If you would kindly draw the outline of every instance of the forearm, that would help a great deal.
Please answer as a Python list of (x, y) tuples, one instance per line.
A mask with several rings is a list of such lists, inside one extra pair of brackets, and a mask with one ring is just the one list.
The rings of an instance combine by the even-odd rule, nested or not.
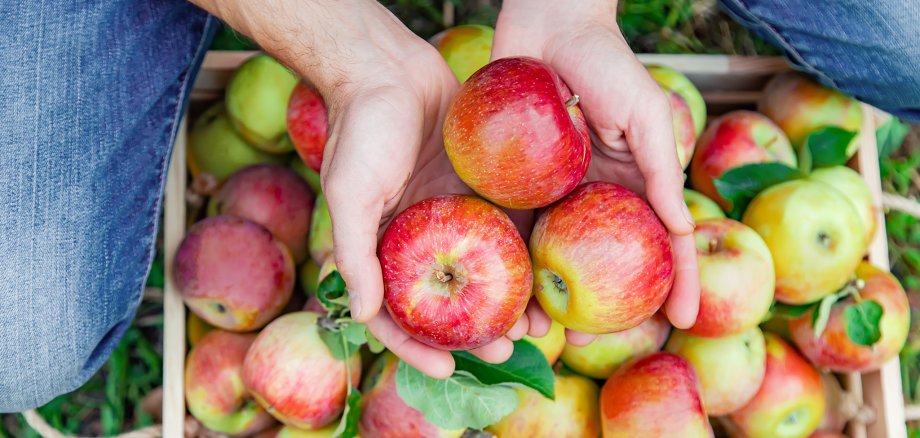
[(588, 26), (601, 26), (618, 31), (616, 21), (617, 0), (505, 0), (498, 18), (497, 31), (501, 33), (501, 38), (496, 38), (494, 52), (503, 53), (513, 52), (522, 55), (546, 58), (549, 54), (532, 52), (538, 48), (545, 49), (552, 46), (549, 42), (558, 39), (568, 39), (576, 36)]

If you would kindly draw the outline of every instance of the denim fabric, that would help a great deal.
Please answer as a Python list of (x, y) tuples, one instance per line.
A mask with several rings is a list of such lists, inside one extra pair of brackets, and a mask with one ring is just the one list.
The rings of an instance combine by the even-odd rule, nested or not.
[(215, 24), (201, 10), (181, 0), (115, 1), (70, 1), (12, 0), (0, 5), (0, 244), (0, 412), (17, 411), (37, 406), (82, 384), (103, 364), (134, 317), (153, 253), (165, 172), (177, 120)]
[(876, 1), (854, 0), (721, 0), (723, 7), (739, 22), (775, 45), (785, 50), (787, 57), (795, 67), (816, 77), (824, 84), (906, 119), (920, 122), (920, 0), (888, 0)]

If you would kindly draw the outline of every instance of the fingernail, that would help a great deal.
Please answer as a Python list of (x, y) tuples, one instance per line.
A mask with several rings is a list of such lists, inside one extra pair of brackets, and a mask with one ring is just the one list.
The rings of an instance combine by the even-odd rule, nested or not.
[(686, 203), (682, 203), (682, 207), (683, 213), (687, 222), (692, 226), (695, 227), (695, 222), (692, 216)]
[(359, 298), (356, 294), (350, 293), (350, 310), (352, 319), (360, 320), (363, 315), (362, 312), (361, 302)]

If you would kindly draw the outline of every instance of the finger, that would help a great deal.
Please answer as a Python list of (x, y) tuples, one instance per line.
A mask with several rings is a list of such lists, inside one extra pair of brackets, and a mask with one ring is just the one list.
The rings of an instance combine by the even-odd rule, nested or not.
[(454, 372), (454, 363), (453, 358), (449, 352), (430, 347), (412, 338), (396, 325), (386, 312), (382, 312), (367, 323), (367, 327), (380, 342), (403, 361), (425, 374), (435, 378), (441, 379), (449, 377)]
[(529, 325), (528, 335), (535, 338), (540, 338), (547, 335), (551, 327), (552, 322), (551, 319), (542, 308), (536, 298), (531, 298), (525, 311), (528, 317)]
[(686, 235), (682, 236), (672, 235), (671, 241), (675, 260), (676, 271), (674, 284), (665, 305), (665, 312), (673, 325), (680, 329), (686, 329), (692, 327), (696, 320), (700, 302), (700, 283), (696, 249), (693, 235)]
[(506, 337), (500, 337), (500, 338), (482, 347), (470, 350), (470, 353), (487, 362), (496, 364), (503, 363), (511, 357), (514, 348), (511, 340)]
[(528, 333), (529, 325), (528, 317), (525, 313), (517, 320), (510, 330), (506, 333), (506, 337), (513, 341), (518, 340), (522, 338)]
[(591, 343), (596, 339), (598, 335), (589, 334), (575, 331), (566, 328), (565, 333), (567, 343), (571, 344), (575, 346), (585, 346)]

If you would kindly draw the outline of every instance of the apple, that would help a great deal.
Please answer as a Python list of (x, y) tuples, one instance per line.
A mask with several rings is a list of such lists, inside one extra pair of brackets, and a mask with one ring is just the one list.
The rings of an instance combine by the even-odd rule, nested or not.
[(587, 378), (573, 374), (557, 373), (554, 382), (555, 400), (548, 399), (538, 392), (529, 388), (515, 388), (519, 398), (517, 408), (494, 425), (485, 430), (500, 438), (555, 438), (559, 437), (580, 438), (597, 438), (601, 431), (598, 403), (599, 389), (596, 383)]
[(509, 217), (499, 208), (475, 196), (445, 195), (427, 199), (413, 205), (396, 216), (384, 232), (378, 251), (384, 282), (384, 302), (394, 321), (407, 333), (418, 340), (433, 347), (450, 350), (468, 350), (483, 346), (504, 335), (522, 315), (531, 295), (533, 276), (526, 246)]
[(358, 352), (353, 353), (347, 362), (335, 358), (321, 338), (317, 322), (320, 314), (305, 311), (286, 314), (273, 321), (260, 332), (247, 353), (243, 365), (243, 383), (257, 401), (277, 419), (288, 426), (305, 429), (317, 429), (328, 425), (343, 412), (348, 387), (347, 368), (349, 366), (353, 385), (357, 385), (360, 379), (361, 361)]
[(749, 205), (741, 221), (759, 233), (773, 256), (776, 279), (775, 297), (779, 301), (790, 304), (803, 304), (813, 302), (837, 290), (847, 282), (862, 258), (866, 248), (864, 227), (858, 213), (850, 201), (831, 186), (819, 181), (798, 179), (775, 185), (758, 194)]
[(845, 166), (837, 166), (833, 167), (821, 168), (815, 170), (809, 175), (809, 179), (821, 181), (835, 188), (850, 201), (862, 220), (866, 233), (865, 241), (867, 245), (873, 240), (877, 227), (877, 220), (879, 208), (875, 202), (867, 184), (859, 173)]
[(286, 119), (289, 98), (299, 80), (289, 69), (268, 55), (258, 54), (245, 61), (234, 73), (227, 85), (225, 98), (228, 116), (238, 133), (251, 145), (269, 153), (283, 153), (294, 149), (290, 141), (283, 141), (287, 130)]
[(273, 438), (336, 438), (335, 432), (338, 426), (337, 422), (334, 422), (320, 429), (310, 430), (299, 429), (288, 426), (283, 426)]
[(288, 102), (286, 124), (289, 138), (301, 159), (315, 172), (319, 172), (322, 164), (323, 153), (327, 139), (327, 112), (323, 98), (310, 84), (300, 81), (293, 90)]
[(264, 226), (277, 238), (289, 247), (296, 263), (301, 261), (307, 256), (307, 241), (313, 205), (313, 196), (307, 183), (290, 168), (277, 164), (262, 164), (248, 167), (239, 171), (230, 177), (213, 198), (213, 207), (219, 214), (235, 216), (250, 220)]
[(670, 353), (658, 352), (636, 359), (622, 366), (605, 383), (601, 391), (600, 406), (604, 438), (635, 437), (671, 437), (692, 438), (713, 437), (713, 432), (700, 398), (698, 379), (690, 363), (678, 356)]
[(295, 156), (288, 165), (306, 181), (315, 195), (320, 195), (322, 192), (320, 176), (319, 172), (315, 171), (307, 166), (299, 156)]
[(824, 389), (820, 374), (795, 349), (775, 335), (767, 333), (765, 337), (766, 343), (766, 370), (762, 384), (753, 398), (744, 406), (730, 415), (731, 420), (750, 438), (771, 437), (781, 438), (806, 437), (816, 429), (823, 417), (826, 405)]
[(549, 205), (573, 190), (585, 176), (590, 159), (591, 149), (588, 127), (575, 96), (548, 65), (534, 58), (514, 57), (496, 60), (479, 70), (462, 85), (447, 111), (443, 131), (446, 152), (458, 176), (477, 193), (496, 204), (513, 209), (531, 209)]
[(766, 117), (760, 114), (750, 111), (739, 110), (728, 113), (713, 121), (700, 136), (690, 165), (689, 176), (692, 187), (718, 203), (725, 210), (731, 210), (731, 204), (718, 193), (713, 181), (732, 168), (754, 163), (779, 162), (795, 168), (797, 163), (796, 154), (782, 130)]
[(731, 413), (747, 404), (757, 392), (765, 376), (766, 357), (764, 336), (759, 328), (753, 327), (743, 333), (718, 338), (708, 338), (695, 336), (685, 331), (675, 330), (666, 344), (665, 350), (683, 357), (693, 366), (700, 381), (700, 390), (704, 407), (708, 415), (718, 416)]
[(678, 71), (668, 67), (656, 65), (646, 67), (652, 78), (662, 87), (677, 92), (683, 99), (690, 109), (693, 121), (694, 131), (697, 135), (702, 132), (706, 124), (706, 104), (700, 92), (687, 76)]
[(177, 250), (174, 262), (176, 286), (189, 309), (211, 325), (231, 331), (249, 331), (262, 327), (280, 313), (289, 300), (294, 286), (295, 272), (294, 262), (287, 247), (262, 226), (244, 219), (228, 216), (217, 216), (202, 220), (191, 227)]
[(809, 434), (809, 438), (847, 438), (847, 436), (841, 433), (835, 432), (820, 431), (816, 431), (810, 435)]
[(552, 320), (550, 329), (545, 336), (538, 338), (527, 336), (523, 338), (538, 348), (544, 355), (547, 361), (550, 365), (554, 365), (559, 358), (566, 344), (565, 329), (560, 323)]
[[(859, 102), (837, 91), (824, 87), (801, 73), (788, 72), (776, 76), (767, 85), (758, 104), (758, 110), (774, 121), (787, 135), (794, 147), (800, 148), (808, 134), (816, 130), (827, 127), (838, 127), (849, 131), (858, 132), (862, 126), (863, 116)], [(854, 156), (859, 144), (857, 135), (847, 148), (847, 157)]]
[(471, 75), (489, 62), (491, 54), (494, 31), (491, 27), (480, 25), (461, 25), (444, 30), (430, 39), (430, 43), (436, 48), (461, 83), (465, 82)]
[(396, 374), (399, 359), (387, 350), (372, 366), (364, 383), (359, 426), (359, 432), (362, 436), (378, 438), (401, 438), (405, 437), (450, 438), (460, 437), (465, 430), (445, 430), (427, 421), (422, 413), (406, 404), (399, 395), (397, 391)]
[(566, 344), (561, 356), (563, 363), (573, 370), (583, 375), (597, 379), (607, 379), (621, 365), (630, 359), (661, 350), (671, 331), (671, 327), (666, 317), (660, 313), (656, 314), (636, 327), (619, 332), (599, 335), (592, 343), (584, 346), (577, 346), (570, 344)]
[(239, 136), (229, 121), (225, 110), (223, 100), (213, 105), (200, 115), (191, 128), (188, 135), (187, 164), (192, 175), (196, 177), (202, 174), (210, 174), (220, 182), (239, 170), (250, 165), (261, 163), (281, 163), (284, 157), (266, 153), (252, 147)]
[(582, 185), (561, 201), (544, 210), (537, 220), (530, 238), (530, 250), (533, 261), (534, 293), (542, 307), (551, 317), (570, 329), (593, 334), (611, 333), (635, 327), (652, 316), (661, 307), (672, 286), (675, 272), (669, 235), (664, 226), (647, 203), (628, 189), (613, 183), (595, 182)]
[(316, 198), (310, 223), (308, 244), (311, 257), (317, 264), (321, 264), (331, 256), (333, 252), (333, 238), (331, 218), (325, 196), (320, 192)]
[(687, 205), (694, 222), (699, 222), (706, 219), (715, 219), (726, 218), (725, 214), (719, 205), (714, 201), (699, 192), (689, 189), (684, 189), (684, 200)]
[(273, 418), (259, 405), (250, 398), (243, 385), (241, 376), (244, 358), (256, 335), (238, 334), (215, 329), (206, 335), (192, 348), (187, 357), (185, 371), (185, 390), (186, 402), (190, 413), (207, 428), (216, 432), (244, 436), (267, 428), (274, 423)]
[(699, 222), (694, 232), (701, 286), (699, 312), (695, 323), (688, 331), (692, 336), (719, 337), (742, 333), (758, 325), (767, 315), (773, 302), (775, 279), (773, 259), (766, 243), (753, 229), (732, 219), (712, 219)]
[(303, 292), (308, 295), (315, 295), (316, 293), (319, 281), (319, 274), (320, 266), (311, 259), (307, 259), (303, 263), (300, 268), (298, 275), (299, 283)]
[(208, 333), (216, 329), (217, 328), (209, 324), (192, 312), (189, 312), (186, 320), (186, 331), (189, 345), (193, 347), (199, 343)]
[[(910, 308), (905, 291), (894, 276), (866, 262), (862, 262), (856, 270), (856, 282), (851, 283), (851, 287), (858, 288), (858, 297), (851, 295), (833, 304), (826, 327), (820, 335), (816, 335), (812, 323), (812, 311), (789, 322), (795, 344), (812, 363), (821, 368), (837, 372), (864, 372), (873, 371), (889, 360), (897, 356), (907, 338), (910, 325)], [(881, 306), (882, 313), (879, 325), (881, 338), (871, 346), (864, 346), (853, 342), (848, 335), (847, 328), (849, 323), (844, 314), (845, 310), (858, 303), (871, 301)]]
[(683, 96), (678, 92), (659, 82), (661, 88), (669, 102), (672, 119), (672, 123), (678, 158), (680, 164), (685, 170), (693, 154), (697, 133), (691, 108)]

